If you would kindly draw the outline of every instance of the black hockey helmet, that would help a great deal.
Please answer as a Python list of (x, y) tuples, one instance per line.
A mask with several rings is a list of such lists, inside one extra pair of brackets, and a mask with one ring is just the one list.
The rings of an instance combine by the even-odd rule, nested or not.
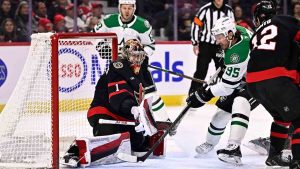
[(272, 18), (276, 13), (276, 7), (272, 0), (264, 0), (260, 2), (256, 5), (256, 6), (254, 10), (253, 17), (253, 21), (256, 26), (259, 21), (260, 24), (264, 21)]
[(278, 6), (277, 0), (261, 0), (264, 1), (268, 1), (272, 2), (276, 10), (277, 4)]

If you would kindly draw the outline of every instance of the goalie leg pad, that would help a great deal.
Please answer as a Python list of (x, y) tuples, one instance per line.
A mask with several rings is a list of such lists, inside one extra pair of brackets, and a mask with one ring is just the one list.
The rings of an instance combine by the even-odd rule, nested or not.
[(78, 146), (79, 152), (79, 161), (82, 167), (83, 166), (89, 166), (91, 162), (91, 155), (89, 149), (89, 140), (85, 138), (80, 138), (82, 139), (76, 139), (76, 145)]
[(124, 153), (130, 153), (131, 151), (130, 141), (129, 137), (130, 137), (128, 132), (123, 133), (104, 136), (100, 136), (87, 138), (80, 138), (76, 139), (76, 144), (79, 150), (79, 160), (81, 167), (85, 167), (93, 165), (112, 164), (122, 162), (117, 158), (117, 154), (121, 152)]
[[(153, 155), (156, 156), (165, 156), (166, 152), (166, 140), (164, 139), (153, 152)], [(150, 147), (152, 147), (164, 133), (164, 131), (163, 130), (159, 130), (156, 134), (150, 137)]]

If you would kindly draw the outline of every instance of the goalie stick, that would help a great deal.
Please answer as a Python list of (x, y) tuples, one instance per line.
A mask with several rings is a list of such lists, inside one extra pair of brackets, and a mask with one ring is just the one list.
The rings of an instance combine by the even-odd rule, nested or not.
[(178, 124), (182, 119), (184, 116), (188, 111), (190, 107), (190, 101), (182, 111), (171, 125), (157, 141), (150, 149), (146, 154), (140, 157), (139, 157), (132, 155), (124, 153), (119, 153), (117, 156), (119, 159), (123, 161), (136, 163), (137, 162), (144, 162), (150, 155), (159, 145), (170, 132), (174, 127), (178, 125)]
[(138, 123), (130, 121), (125, 121), (113, 120), (103, 119), (99, 119), (99, 124), (111, 124), (126, 125), (132, 125), (133, 126), (138, 124)]
[[(216, 71), (209, 79), (205, 85), (204, 83), (204, 86), (205, 88), (210, 85), (212, 85), (214, 80), (218, 75), (221, 70), (221, 67), (219, 67)], [(179, 121), (177, 125), (174, 126), (173, 130), (176, 131), (181, 121)]]

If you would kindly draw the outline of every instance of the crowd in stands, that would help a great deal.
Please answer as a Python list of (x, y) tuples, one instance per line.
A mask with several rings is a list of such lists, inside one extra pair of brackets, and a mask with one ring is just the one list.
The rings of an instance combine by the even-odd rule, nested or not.
[[(66, 32), (90, 32), (96, 24), (105, 17), (103, 6), (101, 3), (102, 0), (77, 0), (77, 26), (74, 27), (74, 0), (32, 0), (32, 11), (31, 13), (29, 7), (29, 2), (25, 0), (0, 0), (0, 21), (1, 25), (0, 32), (0, 42), (30, 42), (30, 30), (32, 33), (39, 32), (57, 32), (61, 33)], [(150, 22), (153, 27), (153, 32), (155, 37), (159, 37), (163, 40), (173, 40), (174, 28), (173, 20), (174, 16), (174, 4), (173, 0), (138, 0), (136, 14), (145, 18)], [(199, 8), (211, 0), (178, 0), (177, 8), (178, 24), (178, 40), (190, 40), (190, 35), (191, 25), (195, 15)], [(232, 6), (237, 24), (253, 30), (252, 15), (253, 8), (259, 0), (249, 0), (245, 1), (237, 0), (227, 0), (225, 2)], [(287, 14), (292, 15), (300, 20), (300, 0), (287, 0), (288, 9)], [(277, 0), (279, 13), (283, 12), (283, 0)], [(114, 5), (117, 9), (118, 1), (116, 0), (112, 0), (110, 1), (106, 1), (109, 5)], [(32, 15), (32, 23), (29, 25), (29, 15)]]
[[(74, 27), (76, 32), (84, 32), (91, 31), (94, 26), (104, 17), (103, 12), (103, 7), (101, 3), (91, 3), (90, 0), (84, 0), (78, 1), (77, 12), (77, 27), (74, 26), (74, 22), (73, 18), (74, 14), (74, 5), (72, 1), (66, 0), (46, 0), (48, 1), (36, 0), (32, 1), (32, 12), (30, 12), (29, 7), (29, 2), (24, 0), (0, 0), (0, 21), (1, 25), (0, 32), (0, 42), (30, 42), (30, 29), (33, 33), (40, 32), (60, 32), (58, 33), (73, 32)], [(32, 15), (32, 22), (33, 23), (29, 24), (29, 15)]]

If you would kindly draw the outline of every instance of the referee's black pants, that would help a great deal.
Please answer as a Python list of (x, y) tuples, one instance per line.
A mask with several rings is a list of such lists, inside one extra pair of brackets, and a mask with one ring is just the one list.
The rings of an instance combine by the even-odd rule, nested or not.
[[(208, 43), (202, 42), (200, 42), (199, 47), (199, 53), (197, 59), (196, 71), (195, 72), (193, 77), (196, 78), (204, 80), (207, 74), (209, 64), (211, 61), (211, 59), (213, 59), (217, 70), (219, 66), (221, 66), (219, 62), (220, 58), (216, 57), (216, 54), (219, 49), (220, 48), (216, 45)], [(191, 84), (189, 91), (189, 94), (193, 92), (197, 89), (203, 86), (201, 85), (203, 84), (192, 81)]]

